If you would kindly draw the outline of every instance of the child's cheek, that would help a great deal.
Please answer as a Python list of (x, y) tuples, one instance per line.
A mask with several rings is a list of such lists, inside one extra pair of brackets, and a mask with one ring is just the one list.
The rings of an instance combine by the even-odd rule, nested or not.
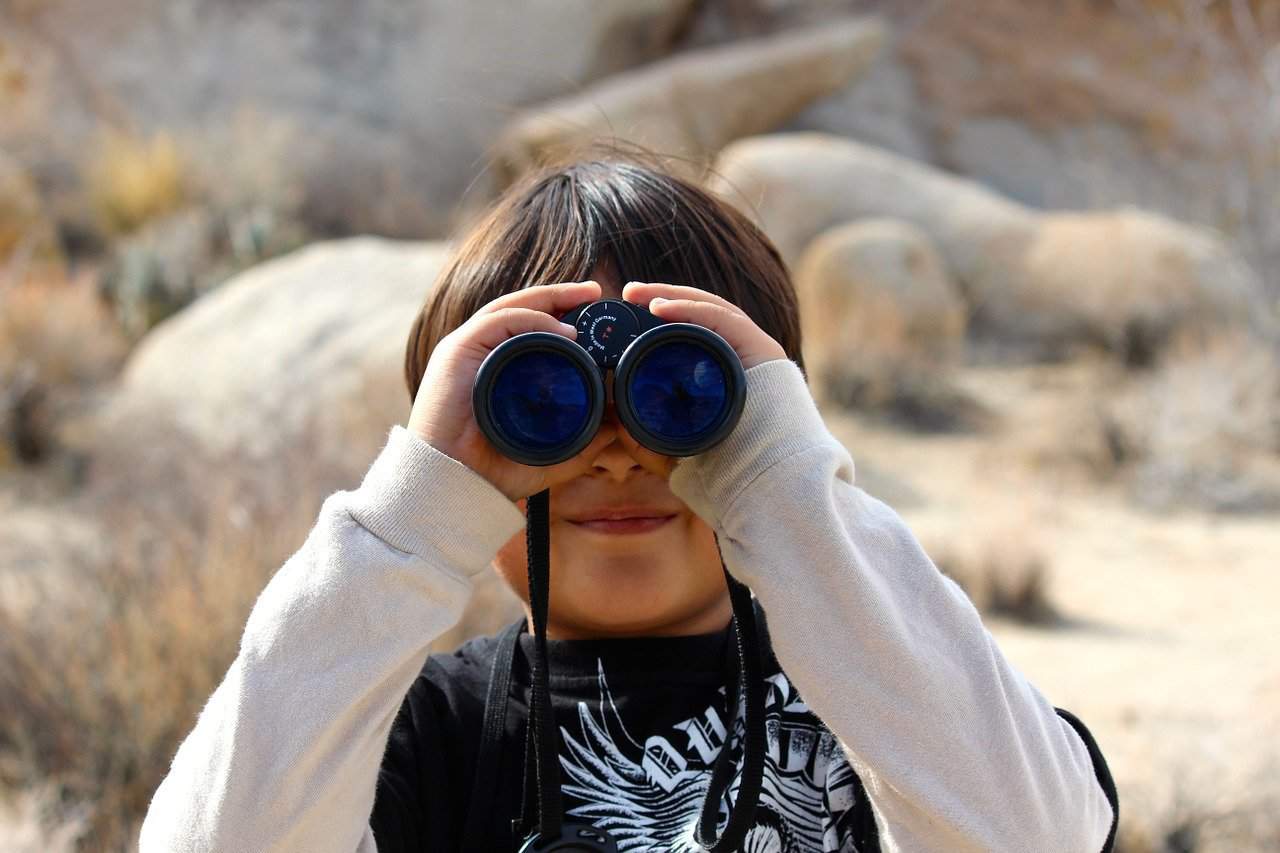
[(493, 561), (493, 567), (515, 594), (527, 602), (528, 598), (527, 555), (524, 530), (522, 530), (510, 538), (498, 551)]

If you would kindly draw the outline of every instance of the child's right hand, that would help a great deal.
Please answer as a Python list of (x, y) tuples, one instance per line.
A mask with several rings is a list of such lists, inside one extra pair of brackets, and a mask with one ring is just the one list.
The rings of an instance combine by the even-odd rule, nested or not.
[(533, 286), (504, 295), (486, 304), (455, 330), (442, 338), (432, 353), (414, 401), (407, 428), (444, 453), (482, 475), (514, 502), (590, 471), (594, 457), (613, 437), (602, 429), (584, 450), (570, 460), (547, 467), (528, 466), (512, 461), (497, 450), (483, 435), (474, 418), (471, 390), (480, 365), (489, 352), (514, 335), (531, 331), (552, 332), (576, 341), (577, 331), (557, 318), (581, 303), (600, 299), (601, 285), (589, 281)]

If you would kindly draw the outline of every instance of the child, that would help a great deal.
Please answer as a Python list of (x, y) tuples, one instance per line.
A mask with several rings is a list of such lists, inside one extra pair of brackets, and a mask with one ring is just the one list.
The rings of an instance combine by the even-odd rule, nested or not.
[[(1005, 659), (961, 588), (937, 570), (897, 513), (856, 486), (851, 456), (828, 432), (804, 382), (796, 296), (776, 250), (747, 218), (692, 184), (642, 163), (610, 158), (545, 168), (510, 189), (458, 248), (410, 333), (405, 370), (413, 407), (406, 426), (396, 425), (358, 488), (329, 496), (305, 542), (266, 586), (248, 620), (238, 656), (176, 755), (141, 828), (142, 851), (303, 851), (516, 850), (549, 814), (608, 833), (619, 850), (699, 850), (698, 838), (749, 851), (985, 851), (1087, 853), (1112, 849), (1118, 806), (1105, 762), (1083, 723), (1055, 707)], [(471, 408), (471, 385), (484, 355), (515, 333), (540, 330), (577, 338), (558, 318), (574, 306), (603, 297), (624, 298), (668, 321), (696, 323), (720, 334), (737, 351), (747, 378), (746, 408), (729, 438), (705, 453), (678, 460), (637, 445), (611, 407), (592, 444), (568, 462), (527, 467), (505, 458), (480, 435)], [(549, 489), (550, 592), (545, 631), (560, 785), (548, 794), (535, 760), (539, 739), (528, 723), (534, 638), (519, 628), (468, 642), (451, 655), (427, 655), (428, 645), (458, 620), (477, 576), (493, 567), (527, 604), (526, 498)], [(746, 692), (763, 691), (764, 724), (753, 737), (737, 708), (739, 668)], [(726, 571), (755, 594), (758, 620), (734, 621)], [(732, 650), (759, 627), (763, 670)], [(765, 753), (758, 785), (744, 782), (740, 767), (753, 750)], [(735, 836), (723, 839), (733, 813), (747, 816)], [(705, 797), (713, 824), (697, 831)], [(725, 775), (707, 796), (720, 754)]]

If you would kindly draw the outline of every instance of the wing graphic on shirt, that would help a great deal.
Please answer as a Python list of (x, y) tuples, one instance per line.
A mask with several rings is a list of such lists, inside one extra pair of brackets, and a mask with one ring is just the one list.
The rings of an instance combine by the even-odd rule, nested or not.
[[(609, 690), (602, 662), (598, 662), (599, 701), (594, 709), (588, 702), (578, 702), (578, 733), (561, 727), (564, 750), (560, 757), (565, 777), (561, 788), (571, 806), (567, 813), (609, 831), (622, 851), (665, 851), (699, 853), (693, 834), (710, 777), (711, 767), (725, 741), (726, 729), (716, 706), (675, 725), (669, 735), (653, 735), (640, 745), (628, 732)], [(755, 826), (748, 834), (743, 849), (752, 853), (857, 853), (844, 819), (853, 807), (855, 778), (834, 737), (817, 721), (781, 672), (767, 679), (766, 714), (768, 749)], [(719, 807), (721, 829), (737, 794), (739, 779), (735, 778)], [(735, 763), (739, 761), (744, 723), (740, 714), (734, 722), (733, 748)]]

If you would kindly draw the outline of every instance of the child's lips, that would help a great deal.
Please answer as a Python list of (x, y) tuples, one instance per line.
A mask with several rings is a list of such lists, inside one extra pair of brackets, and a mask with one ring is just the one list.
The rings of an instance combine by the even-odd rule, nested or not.
[(638, 534), (656, 530), (664, 526), (676, 518), (675, 514), (657, 516), (641, 516), (622, 518), (610, 518), (590, 519), (577, 521), (569, 520), (572, 524), (581, 529), (603, 534), (619, 535), (624, 534)]

